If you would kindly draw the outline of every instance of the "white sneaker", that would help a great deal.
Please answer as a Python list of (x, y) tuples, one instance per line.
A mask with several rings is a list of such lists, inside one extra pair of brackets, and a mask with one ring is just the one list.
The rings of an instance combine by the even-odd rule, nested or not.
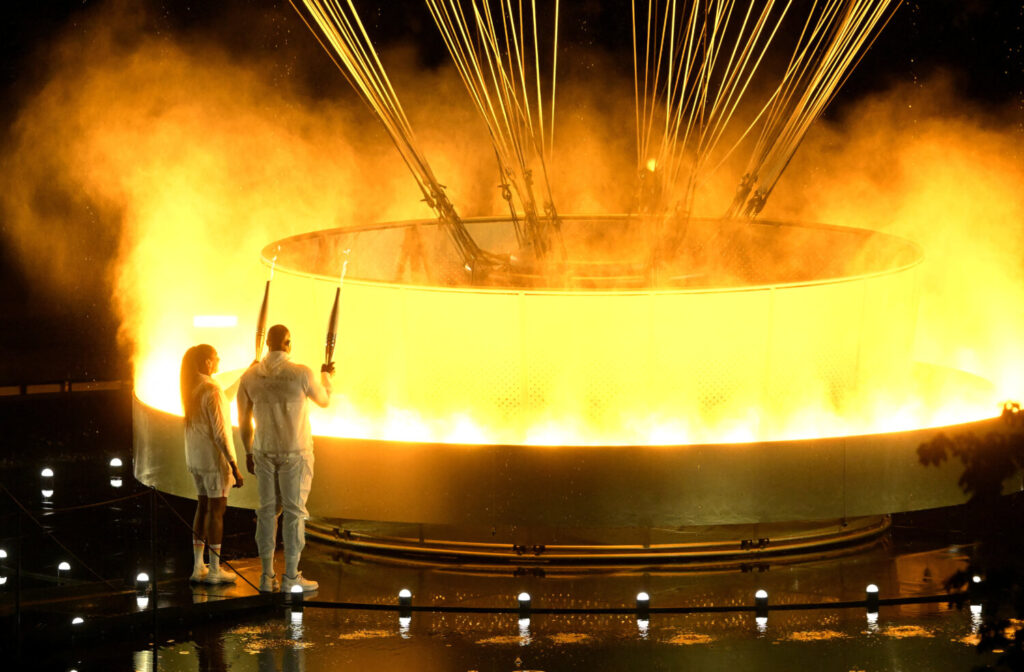
[(262, 593), (270, 593), (277, 592), (280, 588), (280, 583), (276, 577), (271, 575), (261, 574), (259, 591)]
[(302, 576), (302, 572), (298, 571), (295, 577), (284, 576), (282, 581), (281, 588), (282, 592), (287, 593), (291, 593), (294, 586), (301, 586), (303, 592), (308, 592), (317, 590), (319, 585), (317, 581), (307, 579)]
[(219, 567), (217, 570), (210, 570), (202, 580), (203, 583), (210, 584), (233, 583), (237, 581), (237, 576), (235, 573)]
[(205, 563), (195, 567), (193, 572), (189, 579), (190, 582), (195, 583), (203, 582), (209, 572), (208, 566)]

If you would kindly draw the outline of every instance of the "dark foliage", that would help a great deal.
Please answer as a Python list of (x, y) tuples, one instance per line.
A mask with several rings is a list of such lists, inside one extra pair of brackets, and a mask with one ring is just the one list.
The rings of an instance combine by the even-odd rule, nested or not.
[(1021, 532), (1024, 521), (1024, 498), (1020, 492), (1003, 496), (1004, 485), (1018, 478), (1015, 489), (1020, 490), (1019, 478), (1024, 468), (1024, 414), (1018, 404), (1006, 404), (1002, 413), (1003, 427), (982, 436), (969, 432), (951, 436), (941, 433), (918, 449), (919, 460), (925, 466), (938, 465), (949, 459), (960, 460), (964, 469), (958, 484), (970, 497), (967, 508), (978, 543), (968, 567), (947, 578), (947, 590), (958, 592), (968, 589), (970, 602), (982, 605), (983, 622), (980, 631), (979, 653), (995, 652), (999, 654), (994, 665), (978, 666), (975, 670), (1024, 671), (1024, 630), (1019, 621), (1024, 618), (1024, 536)]

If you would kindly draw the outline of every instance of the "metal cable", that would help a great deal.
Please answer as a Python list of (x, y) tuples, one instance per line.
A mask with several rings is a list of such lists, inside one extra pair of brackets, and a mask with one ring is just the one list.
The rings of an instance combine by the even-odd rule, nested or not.
[[(224, 559), (220, 553), (215, 552), (205, 538), (199, 537), (206, 545), (209, 552), (217, 557), (219, 561), (230, 569), (247, 584), (258, 592), (260, 592), (258, 587), (250, 581), (241, 573), (233, 568), (233, 567), (228, 561)], [(177, 518), (189, 529), (190, 532), (194, 537), (195, 533), (192, 523), (183, 518), (164, 497), (163, 493), (153, 487), (152, 490), (164, 503), (171, 512)]]
[[(495, 614), (575, 615), (586, 614), (605, 614), (632, 615), (640, 611), (637, 607), (597, 607), (589, 608), (567, 607), (531, 607), (525, 611), (517, 607), (480, 607), (445, 605), (415, 605), (379, 604), (355, 602), (342, 602), (302, 599), (303, 607), (376, 611)], [(641, 611), (649, 614), (686, 614), (748, 612), (755, 612), (761, 609), (768, 611), (792, 611), (834, 609), (865, 608), (869, 605), (866, 600), (850, 601), (774, 604), (759, 608), (755, 605), (649, 607)], [(962, 601), (969, 597), (968, 591), (938, 595), (878, 599), (878, 606), (893, 606), (913, 604), (925, 604)]]
[(117, 590), (115, 586), (96, 572), (56, 537), (53, 533), (46, 529), (3, 483), (0, 483), (0, 487), (23, 514), (38, 527), (55, 543), (79, 564), (106, 586), (113, 591)]

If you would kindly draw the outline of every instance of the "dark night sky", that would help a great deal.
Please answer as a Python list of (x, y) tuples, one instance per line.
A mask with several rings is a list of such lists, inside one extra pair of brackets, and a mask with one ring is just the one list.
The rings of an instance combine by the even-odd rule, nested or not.
[[(977, 105), (1017, 113), (1024, 143), (1024, 3), (1017, 0), (923, 0), (904, 4), (849, 81), (831, 112), (838, 115), (849, 102), (898, 82), (924, 81), (940, 70), (952, 75), (959, 96)], [(0, 350), (9, 353), (36, 352), (50, 367), (14, 366), (10, 362), (25, 359), (8, 354), (0, 371), (0, 384), (25, 381), (17, 378), (110, 377), (125, 375), (124, 353), (114, 350), (116, 323), (102, 297), (87, 306), (57, 308), (32, 292), (30, 284), (14, 270), (5, 236), (0, 236), (0, 309), (5, 317), (0, 332)], [(312, 94), (327, 97), (349, 95), (347, 86), (287, 2), (239, 0), (147, 2), (145, 30), (183, 40), (215, 41), (240, 58), (259, 53)], [(46, 77), (46, 49), (66, 31), (84, 31), (104, 3), (87, 0), (16, 0), (6, 3), (0, 39), (0, 117), (4, 144), (21, 102), (43, 85)], [(629, 1), (563, 0), (561, 39), (590, 48), (596, 47), (616, 54), (623, 68), (631, 68)], [(399, 42), (416, 44), (416, 55), (426, 67), (438, 67), (448, 60), (421, 0), (356, 3), (379, 47)], [(48, 351), (65, 352), (64, 358), (42, 356)], [(91, 356), (97, 361), (83, 364)]]
[[(1013, 0), (928, 0), (924, 2), (905, 2), (848, 84), (847, 98), (891, 81), (925, 77), (939, 67), (958, 73), (966, 96), (999, 104), (1022, 96), (1022, 45), (1024, 41), (1024, 3)], [(213, 39), (242, 54), (252, 50), (279, 52), (282, 63), (303, 60), (319, 49), (286, 1), (220, 0), (216, 2), (147, 2), (149, 27), (153, 32)], [(89, 0), (15, 0), (6, 4), (3, 44), (3, 89), (6, 101), (30, 88), (32, 78), (38, 74), (39, 51), (64, 30), (72, 30), (104, 3)], [(357, 3), (378, 45), (396, 41), (416, 43), (422, 62), (431, 67), (448, 59), (421, 0), (390, 0), (386, 2), (365, 1)], [(562, 0), (562, 40), (595, 46), (628, 56), (630, 48), (629, 1)], [(306, 76), (330, 76), (330, 66)]]

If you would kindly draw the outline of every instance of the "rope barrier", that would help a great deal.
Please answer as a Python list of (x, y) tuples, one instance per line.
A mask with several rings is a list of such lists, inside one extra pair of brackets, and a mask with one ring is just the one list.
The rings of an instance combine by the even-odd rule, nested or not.
[[(444, 605), (409, 605), (303, 599), (303, 608), (340, 609), (370, 611), (447, 613), (458, 614), (514, 614), (523, 613), (519, 607)], [(531, 607), (528, 613), (538, 615), (630, 615), (638, 613), (638, 607)], [(123, 592), (101, 576), (43, 526), (6, 486), (0, 483), (0, 488), (26, 517), (91, 574), (113, 592)], [(648, 614), (706, 614), (755, 611), (760, 608), (755, 605), (646, 607), (643, 611)], [(159, 490), (151, 489), (112, 500), (75, 507), (69, 507), (53, 513), (81, 510), (135, 499), (153, 494), (193, 536), (193, 524), (182, 516)], [(969, 591), (955, 593), (877, 599), (876, 603), (880, 606), (962, 602), (970, 597)], [(765, 608), (769, 611), (797, 611), (831, 609), (867, 608), (867, 600), (840, 601), (772, 604)], [(211, 554), (215, 555), (223, 565), (234, 571), (243, 582), (259, 593), (259, 588), (210, 547), (207, 540), (203, 538)], [(277, 598), (287, 600), (287, 594), (278, 593)]]
[[(211, 554), (216, 556), (221, 564), (225, 565), (247, 584), (251, 587), (259, 592), (259, 588), (245, 577), (242, 573), (236, 570), (221, 554), (214, 551), (212, 547), (208, 542), (206, 538), (200, 537)], [(195, 536), (193, 524), (184, 518), (173, 508), (160, 491), (153, 488), (153, 491), (174, 515), (179, 520), (189, 529), (191, 535)]]
[[(48, 510), (39, 510), (35, 512), (40, 518), (49, 517), (54, 515), (83, 510), (108, 506), (133, 499), (145, 497), (148, 493), (144, 491), (109, 500), (98, 502)], [(0, 520), (5, 520), (22, 514), (19, 512), (4, 514), (0, 516)]]
[(115, 586), (96, 572), (76, 554), (72, 551), (51, 532), (45, 528), (5, 485), (0, 482), (0, 487), (7, 495), (19, 510), (32, 522), (38, 527), (55, 543), (66, 553), (70, 556), (81, 566), (112, 591), (118, 590)]
[[(483, 614), (518, 614), (524, 611), (518, 607), (482, 607), (447, 605), (409, 605), (313, 600), (303, 598), (303, 608), (344, 609), (370, 611), (452, 613)], [(762, 608), (771, 611), (803, 611), (830, 609), (868, 608), (866, 600), (848, 601), (804, 603), (769, 604), (766, 608), (753, 605), (650, 607), (642, 609), (646, 614), (706, 614), (757, 611)], [(542, 615), (630, 615), (638, 613), (638, 607), (531, 607), (528, 613)], [(968, 599), (968, 592), (935, 595), (878, 599), (879, 606), (893, 606), (953, 602)]]
[(40, 517), (47, 517), (59, 514), (108, 506), (114, 504), (139, 498), (144, 497), (147, 493), (145, 491), (105, 501), (79, 505), (57, 509), (48, 510), (39, 512)]

